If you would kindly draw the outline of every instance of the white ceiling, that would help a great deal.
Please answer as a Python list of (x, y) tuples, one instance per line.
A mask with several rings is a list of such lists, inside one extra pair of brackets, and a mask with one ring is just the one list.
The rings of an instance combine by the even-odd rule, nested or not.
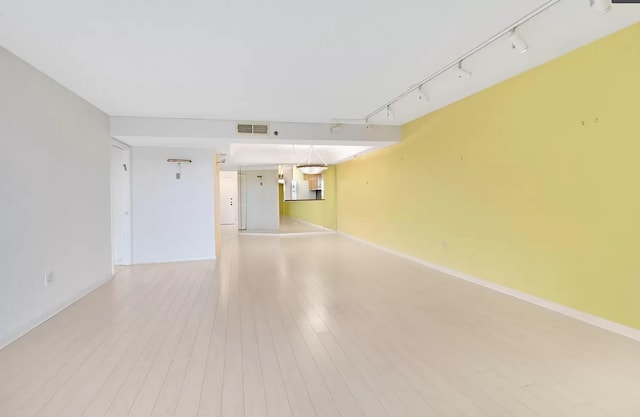
[[(310, 2), (295, 0), (252, 1), (180, 0), (93, 0), (0, 0), (0, 44), (111, 115), (305, 122), (328, 122), (334, 119), (359, 119), (543, 4), (547, 0), (329, 0)], [(397, 105), (395, 121), (374, 117), (376, 123), (401, 124), (593, 40), (640, 20), (639, 5), (614, 5), (614, 11), (603, 16), (590, 11), (587, 0), (564, 0), (520, 29), (532, 48), (523, 57), (510, 50), (506, 38), (464, 63), (475, 73), (473, 78), (462, 83), (445, 74), (429, 86), (432, 102), (420, 107), (408, 97)]]
[(372, 116), (366, 122), (379, 125), (401, 125), (639, 21), (640, 4), (614, 4), (612, 12), (601, 16), (590, 9), (588, 0), (328, 0), (309, 2), (297, 0), (247, 1), (241, 2), (214, 0), (0, 0), (0, 44), (110, 115), (115, 116), (145, 116), (159, 119), (142, 120), (142, 124), (166, 126), (164, 118), (178, 118), (169, 124), (200, 124), (225, 126), (240, 121), (293, 122), (279, 128), (284, 135), (266, 137), (261, 144), (247, 143), (236, 136), (176, 135), (175, 129), (159, 129), (154, 135), (119, 134), (114, 136), (133, 146), (203, 147), (226, 153), (226, 167), (296, 163), (289, 144), (297, 144), (301, 155), (314, 143), (330, 165), (397, 141), (397, 137), (361, 146), (349, 127), (337, 133), (344, 146), (336, 146), (336, 132), (324, 138), (308, 140), (321, 129), (311, 123), (353, 122), (362, 124), (368, 115), (438, 71), (540, 7), (554, 2), (553, 6), (517, 28), (531, 48), (526, 54), (515, 53), (505, 35), (464, 61), (464, 68), (474, 73), (471, 79), (460, 80), (449, 70), (425, 85), (430, 101), (421, 103), (413, 92), (393, 103), (394, 120), (387, 118), (385, 110)]

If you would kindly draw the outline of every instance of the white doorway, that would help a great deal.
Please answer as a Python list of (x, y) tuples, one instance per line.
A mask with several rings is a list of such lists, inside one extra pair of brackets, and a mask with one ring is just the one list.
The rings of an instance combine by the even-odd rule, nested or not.
[(113, 145), (111, 152), (111, 207), (112, 229), (112, 261), (113, 265), (131, 265), (132, 261), (132, 235), (131, 212), (131, 152), (123, 146)]
[(237, 224), (238, 212), (238, 176), (236, 171), (220, 171), (220, 225), (233, 225)]

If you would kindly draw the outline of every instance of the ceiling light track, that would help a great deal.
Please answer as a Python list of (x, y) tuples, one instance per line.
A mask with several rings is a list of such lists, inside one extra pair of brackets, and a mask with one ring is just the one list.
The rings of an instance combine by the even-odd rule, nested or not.
[(470, 57), (494, 42), (508, 34), (511, 35), (515, 29), (553, 6), (562, 0), (551, 0), (531, 12), (475, 47), (463, 55), (408, 89), (362, 118), (362, 120), (368, 120), (377, 114), (389, 109), (394, 104), (404, 97), (410, 94), (416, 90), (424, 87), (429, 82), (438, 77), (447, 71), (453, 68), (461, 68), (461, 62)]

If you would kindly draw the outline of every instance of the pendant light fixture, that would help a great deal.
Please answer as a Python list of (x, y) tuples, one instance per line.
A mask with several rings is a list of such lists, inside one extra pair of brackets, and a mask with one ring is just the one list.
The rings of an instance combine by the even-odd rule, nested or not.
[[(313, 145), (310, 146), (308, 157), (306, 161), (302, 161), (295, 167), (304, 174), (313, 175), (321, 174), (323, 172), (328, 168), (328, 165), (319, 153), (315, 149)], [(315, 152), (318, 157), (322, 162), (322, 164), (316, 163), (312, 163), (312, 156), (315, 150)], [(294, 148), (294, 154), (295, 152), (295, 146)]]

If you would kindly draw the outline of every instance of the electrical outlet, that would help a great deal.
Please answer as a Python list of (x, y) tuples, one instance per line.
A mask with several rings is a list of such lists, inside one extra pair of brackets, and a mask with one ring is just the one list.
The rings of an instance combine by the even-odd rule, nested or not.
[(44, 281), (45, 286), (48, 286), (52, 284), (54, 279), (53, 271), (46, 271), (45, 274), (45, 283)]
[(445, 240), (444, 239), (441, 243), (441, 248), (444, 250), (448, 249), (447, 248), (447, 241)]

